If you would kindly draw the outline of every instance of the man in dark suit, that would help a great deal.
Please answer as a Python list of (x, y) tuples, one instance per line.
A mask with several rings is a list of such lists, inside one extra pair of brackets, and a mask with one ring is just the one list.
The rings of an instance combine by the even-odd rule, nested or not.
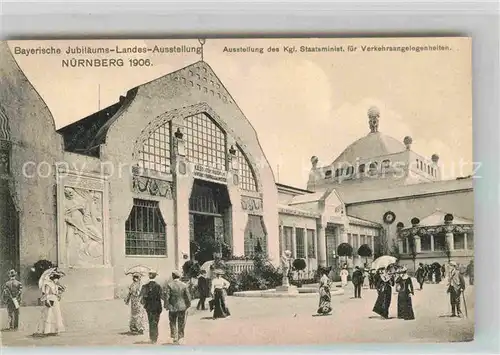
[(206, 271), (201, 269), (201, 273), (198, 278), (198, 285), (199, 301), (197, 307), (198, 310), (204, 310), (206, 309), (205, 304), (206, 298), (208, 298), (210, 293), (209, 281), (206, 276)]
[(21, 299), (22, 288), (22, 284), (16, 279), (17, 273), (15, 270), (10, 270), (8, 273), (9, 279), (4, 285), (3, 289), (3, 293), (2, 297), (5, 304), (6, 302), (9, 321), (9, 330), (18, 330), (19, 324), (19, 310)]
[(357, 265), (352, 275), (352, 282), (354, 286), (355, 299), (356, 298), (361, 298), (361, 288), (363, 283), (363, 279), (364, 279), (362, 270)]
[(188, 286), (179, 279), (181, 275), (179, 271), (172, 271), (172, 280), (166, 284), (164, 292), (164, 303), (165, 309), (169, 311), (170, 334), (174, 344), (179, 344), (184, 337), (184, 333), (186, 321), (187, 311), (191, 304), (191, 297), (189, 293)]
[(149, 272), (149, 276), (150, 282), (142, 286), (141, 293), (142, 304), (143, 304), (147, 314), (149, 325), (149, 333), (150, 339), (152, 343), (156, 343), (158, 339), (158, 325), (160, 317), (162, 310), (162, 305), (161, 301), (162, 297), (162, 289), (160, 285), (154, 280), (157, 276), (157, 272), (153, 270)]

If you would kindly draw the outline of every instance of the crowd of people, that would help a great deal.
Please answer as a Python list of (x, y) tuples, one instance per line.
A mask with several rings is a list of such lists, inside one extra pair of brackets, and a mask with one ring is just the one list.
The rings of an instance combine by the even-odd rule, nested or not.
[[(356, 266), (351, 276), (351, 281), (354, 287), (354, 298), (361, 298), (361, 290), (368, 279), (368, 288), (377, 290), (377, 297), (373, 311), (384, 319), (390, 319), (389, 311), (392, 300), (393, 290), (397, 292), (397, 318), (407, 320), (415, 320), (415, 315), (413, 310), (412, 297), (416, 294), (412, 279), (409, 275), (407, 267), (393, 264), (375, 270)], [(447, 292), (450, 298), (451, 311), (451, 317), (459, 317), (463, 315), (461, 307), (461, 298), (466, 286), (464, 275), (468, 276), (470, 285), (474, 285), (474, 264), (473, 260), (466, 268), (452, 261), (445, 265), (440, 265), (436, 263), (429, 265), (419, 264), (414, 275), (421, 291), (425, 282), (440, 283), (443, 279), (447, 279)], [(321, 272), (319, 283), (319, 305), (317, 313), (323, 315), (331, 314), (331, 287), (334, 274), (333, 270), (324, 268)], [(343, 265), (340, 273), (341, 287), (347, 286), (349, 273), (347, 265)]]
[[(144, 284), (140, 281), (144, 275), (140, 273), (132, 273), (132, 281), (125, 299), (125, 304), (130, 306), (129, 330), (132, 335), (144, 334), (146, 318), (149, 324), (149, 337), (152, 344), (158, 341), (158, 326), (163, 309), (167, 310), (170, 328), (170, 336), (174, 344), (180, 344), (184, 337), (188, 310), (191, 306), (193, 294), (189, 284), (181, 281), (181, 272), (172, 271), (171, 279), (162, 286), (156, 282), (157, 272), (153, 270), (148, 270), (149, 281)], [(389, 319), (389, 312), (394, 288), (397, 294), (397, 318), (408, 320), (415, 319), (412, 301), (415, 291), (413, 283), (406, 267), (393, 264), (376, 270), (356, 266), (351, 276), (351, 281), (354, 287), (354, 298), (361, 298), (361, 290), (368, 280), (367, 288), (376, 289), (377, 298), (372, 311), (385, 319)], [(464, 276), (468, 276), (470, 285), (474, 285), (474, 264), (472, 260), (466, 268), (452, 261), (445, 265), (434, 264), (426, 265), (420, 263), (414, 274), (421, 291), (425, 282), (440, 283), (445, 277), (453, 317), (462, 317), (461, 298), (466, 286)], [(43, 273), (39, 281), (42, 309), (39, 323), (35, 334), (41, 336), (54, 336), (65, 330), (59, 302), (66, 288), (58, 282), (65, 274), (56, 268), (51, 268)], [(203, 269), (197, 279), (196, 290), (198, 299), (197, 310), (206, 311), (206, 300), (211, 298), (208, 304), (213, 319), (228, 318), (230, 314), (226, 297), (230, 283), (223, 278), (224, 270), (216, 269), (211, 272), (215, 277), (207, 277), (207, 272)], [(17, 272), (11, 269), (8, 274), (9, 280), (3, 285), (2, 298), (7, 307), (9, 319), (9, 329), (16, 331), (19, 326), (19, 311), (23, 286), (17, 279)], [(327, 315), (332, 312), (331, 297), (331, 289), (334, 275), (331, 269), (323, 268), (320, 273), (318, 314)], [(348, 268), (345, 264), (340, 272), (341, 287), (347, 286), (349, 274)]]

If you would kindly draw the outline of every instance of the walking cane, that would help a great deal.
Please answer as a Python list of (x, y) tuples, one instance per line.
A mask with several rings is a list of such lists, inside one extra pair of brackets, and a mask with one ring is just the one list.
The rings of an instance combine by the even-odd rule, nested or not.
[(468, 313), (466, 301), (465, 295), (463, 291), (462, 292), (463, 302), (464, 304), (465, 314), (468, 319)]

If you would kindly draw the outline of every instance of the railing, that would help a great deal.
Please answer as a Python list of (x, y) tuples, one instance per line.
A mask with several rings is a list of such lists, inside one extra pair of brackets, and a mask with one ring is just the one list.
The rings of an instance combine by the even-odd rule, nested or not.
[(243, 272), (244, 271), (249, 271), (253, 269), (254, 265), (252, 260), (228, 260), (226, 264), (230, 267), (231, 271), (235, 274), (239, 274)]

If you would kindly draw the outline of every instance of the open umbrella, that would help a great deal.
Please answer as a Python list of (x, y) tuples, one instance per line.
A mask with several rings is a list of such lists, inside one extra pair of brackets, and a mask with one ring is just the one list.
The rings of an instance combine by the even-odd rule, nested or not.
[(211, 261), (207, 261), (204, 263), (203, 264), (200, 269), (206, 271), (207, 275), (208, 278), (212, 278), (212, 267), (214, 263), (214, 260), (209, 260)]
[(44, 271), (39, 280), (38, 284), (40, 289), (43, 290), (45, 283), (49, 281), (51, 276), (55, 273), (59, 274), (61, 276), (65, 276), (64, 272), (60, 271), (55, 266), (54, 268), (50, 268), (45, 271)]
[(392, 264), (396, 263), (397, 260), (398, 259), (392, 256), (385, 255), (383, 256), (382, 256), (373, 261), (371, 267), (375, 269), (385, 268)]
[(143, 276), (148, 274), (152, 269), (150, 267), (142, 265), (136, 265), (125, 271), (125, 275), (139, 274), (143, 275)]

